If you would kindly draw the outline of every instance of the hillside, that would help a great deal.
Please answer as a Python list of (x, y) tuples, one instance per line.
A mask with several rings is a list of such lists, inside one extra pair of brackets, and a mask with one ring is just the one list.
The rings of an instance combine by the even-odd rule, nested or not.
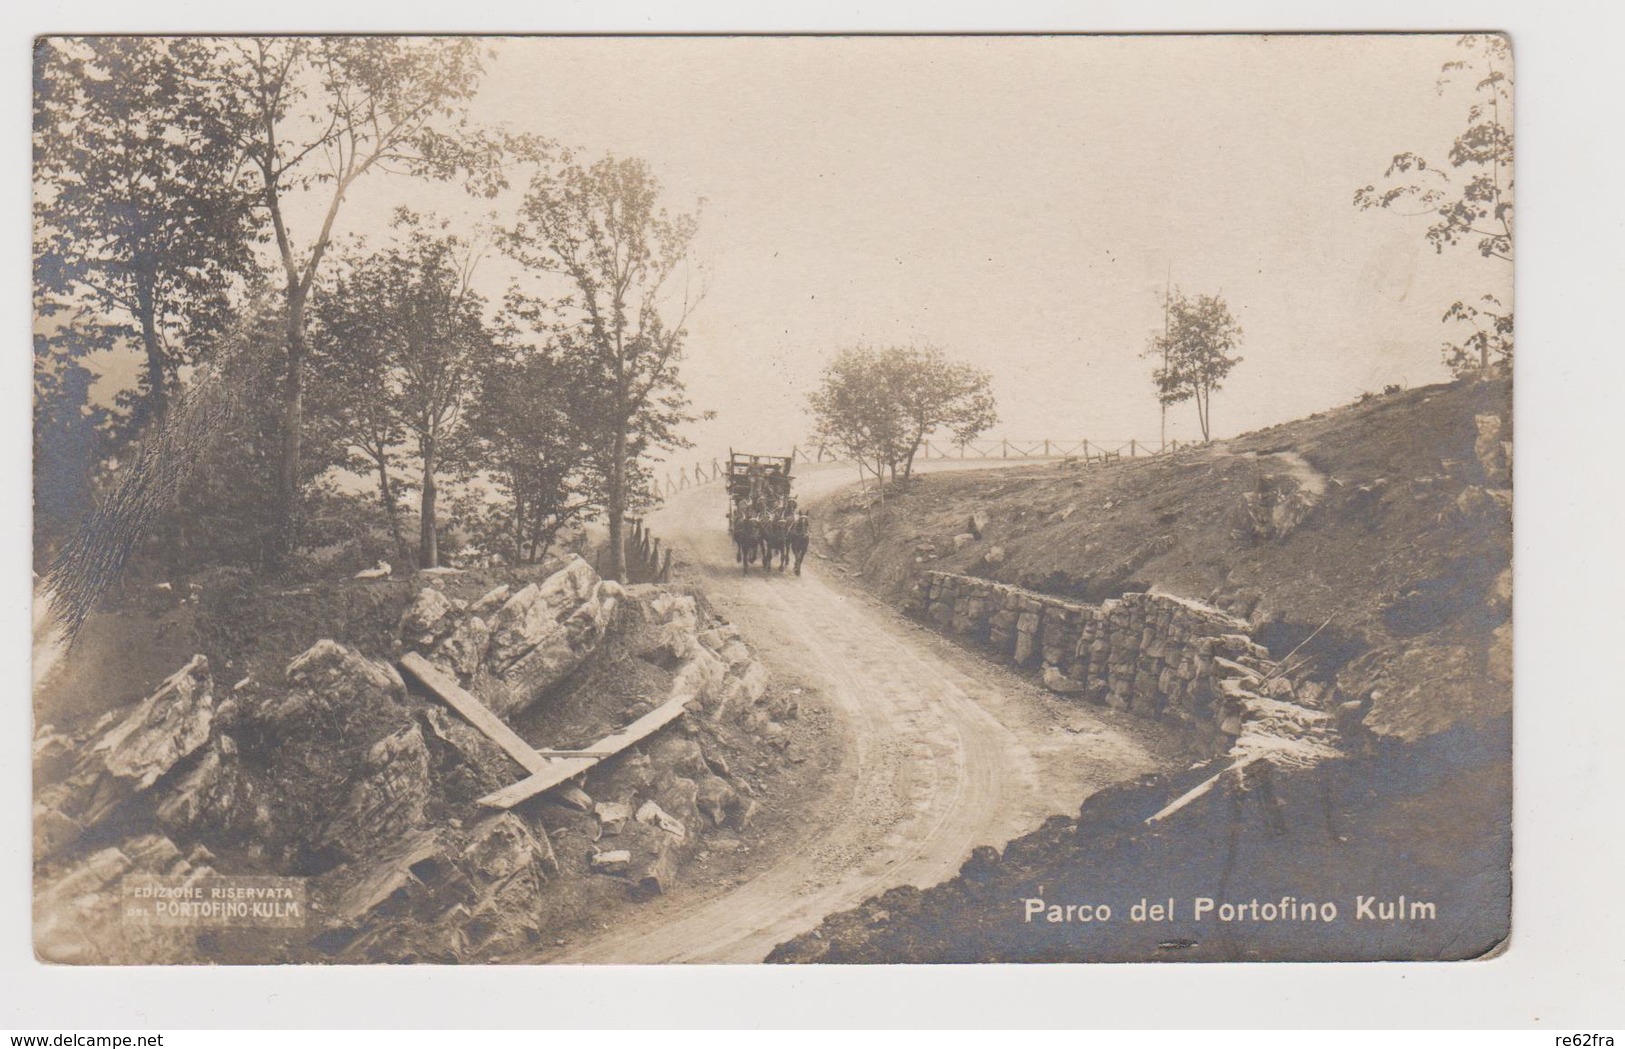
[(1500, 382), (1438, 385), (1385, 396), (1229, 440), (1156, 458), (925, 475), (889, 492), (882, 507), (868, 497), (847, 495), (814, 507), (823, 553), (885, 599), (903, 605), (926, 570), (971, 574), (1066, 598), (1095, 603), (1131, 591), (1153, 590), (1203, 600), (1248, 620), (1255, 638), (1280, 657), (1320, 630), (1294, 658), (1311, 678), (1336, 683), (1349, 698), (1376, 696), (1365, 724), (1378, 733), (1416, 739), (1467, 716), (1480, 720), (1508, 713), (1510, 669), (1510, 387)]
[[(1199, 701), (1220, 712), (1242, 683), (1254, 717), (1269, 709), (1324, 726), (1314, 759), (1244, 764), (1245, 742), (1224, 742), (1187, 771), (1118, 784), (1003, 849), (977, 848), (955, 878), (925, 889), (895, 888), (778, 947), (769, 961), (849, 963), (918, 961), (1455, 959), (1493, 955), (1510, 931), (1511, 698), (1510, 386), (1502, 381), (1404, 391), (1209, 446), (1139, 461), (1076, 463), (930, 475), (889, 491), (883, 504), (868, 493), (838, 495), (815, 507), (824, 555), (843, 576), (991, 656), (1043, 671), (1041, 681), (1079, 705), (1123, 700), (1063, 671), (1090, 659), (1053, 645), (1045, 625), (1017, 640), (1011, 610), (987, 620), (985, 592), (1008, 609), (1052, 608), (1095, 625), (1096, 649), (1134, 646), (1139, 627), (1105, 641), (1102, 631), (1157, 593), (1213, 623), (1232, 623), (1263, 646), (1252, 667), (1207, 656), (1234, 677)], [(1141, 691), (1182, 687), (1164, 670), (1161, 687), (1142, 674), (1126, 708), (1172, 725), (1185, 713)], [(1176, 642), (1138, 642), (1154, 662)]]

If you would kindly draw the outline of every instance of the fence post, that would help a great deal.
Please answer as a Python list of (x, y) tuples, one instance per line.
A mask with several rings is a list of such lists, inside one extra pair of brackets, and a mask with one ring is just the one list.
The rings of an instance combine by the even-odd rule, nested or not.
[(1137, 455), (1137, 448), (1135, 439), (1131, 439), (1130, 446), (1131, 458), (1136, 457)]
[(1009, 443), (1008, 439), (1002, 439), (1001, 444), (1001, 458), (1009, 458)]
[(658, 582), (667, 583), (670, 581), (670, 573), (672, 561), (672, 551), (669, 546), (665, 553), (664, 560), (659, 572)]

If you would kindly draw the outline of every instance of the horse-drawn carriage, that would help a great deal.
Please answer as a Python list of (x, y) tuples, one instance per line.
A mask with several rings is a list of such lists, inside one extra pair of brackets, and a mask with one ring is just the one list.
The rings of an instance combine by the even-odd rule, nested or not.
[(807, 515), (798, 510), (792, 487), (793, 456), (771, 456), (734, 452), (730, 449), (726, 486), (728, 497), (728, 531), (736, 546), (736, 559), (746, 573), (759, 559), (765, 569), (771, 569), (774, 556), (779, 556), (779, 570), (783, 571), (793, 555), (795, 571), (799, 576), (809, 540), (810, 525)]

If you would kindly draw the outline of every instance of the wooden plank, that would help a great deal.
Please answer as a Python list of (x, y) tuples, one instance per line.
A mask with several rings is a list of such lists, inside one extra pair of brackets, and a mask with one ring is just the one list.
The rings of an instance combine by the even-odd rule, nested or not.
[(452, 677), (437, 669), (418, 653), (406, 653), (399, 662), (402, 667), (500, 747), (526, 770), (534, 774), (551, 768), (554, 763), (540, 754), (477, 698), (462, 688)]
[(679, 696), (638, 719), (624, 729), (599, 741), (581, 753), (593, 756), (557, 760), (548, 767), (537, 771), (530, 777), (481, 798), (479, 804), (486, 807), (505, 810), (558, 785), (642, 740), (682, 715), (690, 698)]
[(1216, 786), (1228, 775), (1239, 775), (1257, 759), (1245, 758), (1234, 763), (1200, 783), (1144, 821), (1147, 825), (1162, 821), (1211, 791)]

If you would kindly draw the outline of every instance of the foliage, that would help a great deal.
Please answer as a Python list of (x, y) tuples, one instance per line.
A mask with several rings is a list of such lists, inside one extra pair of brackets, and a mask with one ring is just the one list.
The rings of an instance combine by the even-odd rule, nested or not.
[(511, 310), (538, 330), (554, 332), (559, 353), (580, 358), (572, 370), (582, 384), (575, 392), (599, 436), (592, 458), (603, 482), (610, 546), (609, 576), (625, 580), (623, 520), (646, 497), (641, 461), (654, 450), (686, 446), (676, 428), (694, 418), (679, 374), (690, 315), (704, 294), (688, 278), (698, 215), (671, 215), (660, 203), (660, 183), (643, 160), (610, 156), (585, 166), (569, 161), (541, 168), (531, 183), (504, 244), (514, 259), (538, 274), (562, 277), (569, 290), (555, 302), (518, 292), (510, 296)]
[[(543, 144), (533, 139), (497, 135), (471, 125), (467, 110), (483, 74), (481, 45), (471, 38), (329, 37), (223, 38), (212, 43), (215, 77), (232, 90), (234, 107), (246, 115), (238, 145), (256, 179), (256, 203), (269, 221), (281, 266), (285, 312), (282, 457), (279, 472), (282, 493), (278, 504), (279, 554), (290, 550), (296, 533), (302, 450), (306, 345), (306, 308), (332, 240), (338, 214), (360, 180), (375, 170), (440, 181), (461, 177), (471, 190), (489, 195), (505, 187), (508, 161), (539, 154)], [(302, 240), (288, 224), (289, 202), (299, 194), (316, 194), (326, 202), (317, 231)]]
[(192, 38), (96, 37), (45, 39), (37, 44), (34, 125), (36, 208), (33, 249), (36, 308), (43, 317), (67, 309), (77, 313), (91, 350), (135, 347), (146, 356), (139, 388), (128, 401), (134, 430), (161, 416), (179, 381), (180, 369), (195, 362), (198, 342), (225, 324), (230, 294), (253, 276), (256, 222), (244, 190), (234, 138), (242, 131), (218, 84), (192, 73), (206, 61), (206, 45)]
[[(234, 563), (263, 568), (271, 532), (279, 419), (274, 398), (280, 324), (265, 302), (250, 301), (242, 307), (242, 318), (201, 353), (201, 362), (162, 420), (142, 441), (126, 447), (110, 467), (109, 489), (52, 559), (47, 586), (55, 610), (71, 635), (142, 544), (171, 571), (188, 571), (205, 564)], [(300, 484), (304, 486), (331, 464), (310, 460)]]
[[(1460, 244), (1472, 245), (1483, 258), (1512, 262), (1514, 247), (1514, 147), (1511, 111), (1513, 85), (1510, 43), (1504, 35), (1470, 34), (1458, 38), (1458, 44), (1470, 57), (1443, 63), (1437, 89), (1442, 96), (1454, 80), (1465, 79), (1472, 83), (1465, 128), (1454, 140), (1448, 154), (1450, 171), (1429, 163), (1425, 157), (1409, 151), (1395, 155), (1386, 172), (1384, 186), (1370, 184), (1355, 191), (1354, 202), (1359, 209), (1382, 208), (1413, 216), (1430, 215), (1433, 220), (1424, 234), (1437, 253)], [(1469, 325), (1473, 333), (1461, 341), (1443, 344), (1444, 359), (1457, 375), (1488, 371), (1493, 364), (1509, 365), (1513, 354), (1513, 314), (1492, 295), (1483, 295), (1478, 307), (1459, 299), (1444, 312), (1443, 322)]]
[(969, 442), (997, 421), (989, 374), (949, 359), (939, 348), (892, 347), (884, 348), (854, 347), (843, 350), (825, 370), (820, 387), (809, 396), (818, 438), (841, 449), (878, 477), (888, 469), (895, 480), (900, 466), (905, 478), (911, 475), (912, 463), (925, 437), (946, 426), (958, 442)]
[[(904, 478), (911, 476), (913, 460), (924, 438), (941, 428), (947, 428), (956, 442), (965, 443), (974, 439), (997, 422), (996, 406), (991, 391), (991, 375), (964, 363), (951, 361), (940, 349), (929, 346), (923, 349), (895, 348), (886, 351), (885, 362), (894, 377), (894, 385), (907, 425), (905, 435), (907, 450), (902, 462)], [(892, 462), (894, 477), (897, 464)]]
[(379, 474), (381, 502), (392, 523), (398, 519), (389, 467), (396, 448), (409, 436), (420, 479), (420, 536), (417, 560), (420, 567), (437, 566), (436, 473), (454, 456), (461, 412), (474, 391), (475, 377), (496, 352), (496, 341), (483, 320), (483, 300), (468, 285), (481, 248), (445, 231), (446, 227), (403, 209), (395, 214), (395, 242), (376, 252), (356, 251), (344, 259), (341, 273), (317, 299), (316, 372), (322, 378), (316, 398), (317, 416), (333, 429), (353, 461), (366, 460)]
[(50, 338), (38, 332), (34, 336), (33, 445), (34, 550), (36, 571), (47, 568), (58, 547), (94, 506), (97, 469), (108, 445), (106, 430), (107, 410), (93, 403), (90, 392), (95, 375), (80, 362), (76, 354), (63, 350), (64, 337)]
[(602, 472), (592, 468), (595, 440), (591, 413), (584, 411), (576, 395), (582, 384), (572, 372), (582, 359), (546, 346), (540, 350), (515, 352), (488, 364), (480, 378), (480, 395), (470, 406), (466, 422), (469, 438), (469, 460), (489, 484), (496, 499), (485, 499), (467, 522), (476, 542), (488, 552), (500, 553), (512, 563), (530, 563), (543, 560), (560, 532), (599, 511), (605, 503)]
[(1169, 405), (1191, 400), (1195, 401), (1203, 441), (1211, 438), (1211, 396), (1242, 358), (1234, 355), (1243, 333), (1224, 300), (1219, 295), (1198, 295), (1190, 298), (1174, 288), (1167, 303), (1168, 316), (1167, 331), (1153, 337), (1144, 355), (1160, 361), (1152, 375), (1160, 403)]

